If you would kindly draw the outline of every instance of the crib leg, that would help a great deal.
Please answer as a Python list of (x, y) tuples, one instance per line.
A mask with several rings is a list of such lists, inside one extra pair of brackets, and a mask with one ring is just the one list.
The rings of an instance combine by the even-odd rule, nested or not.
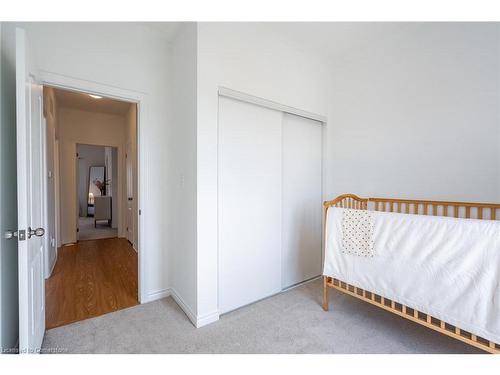
[(329, 309), (329, 286), (327, 285), (327, 281), (328, 279), (325, 275), (323, 278), (323, 288), (324, 286), (323, 295), (323, 307), (324, 311), (328, 311)]

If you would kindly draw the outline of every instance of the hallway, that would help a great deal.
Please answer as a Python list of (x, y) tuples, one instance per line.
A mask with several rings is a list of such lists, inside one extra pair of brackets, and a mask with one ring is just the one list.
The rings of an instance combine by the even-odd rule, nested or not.
[(94, 317), (136, 305), (138, 304), (138, 259), (137, 254), (126, 239), (120, 238), (81, 241), (74, 245), (59, 248), (57, 263), (50, 278), (46, 280), (46, 330), (78, 321)]

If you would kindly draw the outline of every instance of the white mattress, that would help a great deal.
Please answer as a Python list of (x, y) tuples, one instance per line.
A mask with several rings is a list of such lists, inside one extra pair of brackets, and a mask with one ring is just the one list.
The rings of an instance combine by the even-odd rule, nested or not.
[(419, 310), (493, 342), (500, 343), (500, 221), (468, 219), (458, 219), (445, 217), (379, 212), (373, 212), (374, 227), (373, 234), (374, 246), (372, 258), (342, 253), (342, 225), (343, 209), (333, 207), (328, 209), (324, 275), (330, 276)]

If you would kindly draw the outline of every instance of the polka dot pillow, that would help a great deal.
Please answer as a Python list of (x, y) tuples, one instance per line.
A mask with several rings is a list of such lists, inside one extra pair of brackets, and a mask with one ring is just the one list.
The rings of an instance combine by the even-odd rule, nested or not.
[(342, 253), (347, 254), (365, 257), (373, 257), (374, 253), (374, 244), (373, 240), (374, 222), (372, 212), (365, 210), (343, 209), (342, 230)]

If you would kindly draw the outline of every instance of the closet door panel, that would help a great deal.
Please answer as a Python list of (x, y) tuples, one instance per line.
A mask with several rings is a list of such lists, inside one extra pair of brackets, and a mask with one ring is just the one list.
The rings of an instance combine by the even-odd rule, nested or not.
[(322, 123), (290, 114), (283, 114), (283, 181), (282, 272), (282, 287), (286, 288), (321, 274), (322, 262), (322, 139)]
[(219, 312), (224, 313), (281, 291), (281, 206), (282, 190), (281, 181), (282, 133), (282, 113), (236, 100), (220, 97), (219, 102), (219, 296)]

